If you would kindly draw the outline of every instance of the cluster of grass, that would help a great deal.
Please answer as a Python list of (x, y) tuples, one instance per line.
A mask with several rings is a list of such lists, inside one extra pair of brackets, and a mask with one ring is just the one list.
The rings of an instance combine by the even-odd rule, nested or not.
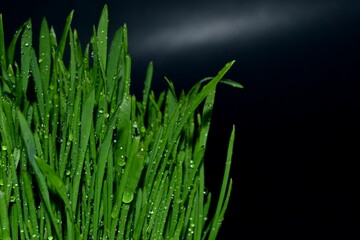
[[(63, 33), (58, 42), (54, 29), (49, 27), (45, 18), (41, 24), (38, 49), (34, 50), (31, 20), (26, 21), (16, 32), (9, 46), (5, 48), (3, 22), (0, 14), (0, 55), (1, 71), (0, 94), (0, 239), (203, 239), (215, 239), (227, 208), (232, 185), (229, 175), (234, 136), (234, 129), (231, 134), (222, 186), (216, 209), (208, 220), (211, 197), (211, 193), (206, 193), (204, 183), (204, 155), (217, 83), (221, 81), (237, 87), (241, 85), (222, 78), (234, 62), (228, 63), (215, 77), (201, 80), (187, 92), (177, 96), (172, 83), (167, 79), (169, 89), (156, 96), (150, 89), (153, 70), (152, 62), (148, 66), (143, 94), (141, 101), (130, 93), (130, 75), (131, 59), (127, 52), (127, 30), (125, 25), (116, 32), (108, 50), (108, 11), (105, 5), (90, 42), (83, 51), (76, 31), (70, 27), (73, 13), (68, 16)], [(19, 64), (14, 60), (17, 44), (21, 46)], [(64, 51), (69, 48), (69, 60), (64, 63)]]

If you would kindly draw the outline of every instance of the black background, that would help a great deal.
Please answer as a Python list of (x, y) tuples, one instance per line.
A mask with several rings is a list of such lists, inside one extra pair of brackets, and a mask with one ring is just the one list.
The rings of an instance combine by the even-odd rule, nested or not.
[(187, 89), (203, 77), (212, 76), (228, 61), (237, 60), (227, 77), (242, 83), (246, 89), (235, 89), (221, 84), (218, 89), (206, 158), (207, 184), (211, 192), (217, 194), (220, 187), (228, 140), (232, 124), (236, 125), (236, 141), (231, 175), (234, 181), (233, 195), (218, 239), (360, 239), (359, 176), (360, 167), (359, 160), (360, 130), (359, 126), (360, 54), (360, 1), (342, 0), (314, 1), (241, 1), (218, 0), (196, 1), (148, 1), (144, 0), (122, 1), (77, 0), (51, 1), (0, 1), (0, 10), (3, 14), (7, 41), (15, 30), (30, 16), (33, 20), (33, 25), (38, 33), (42, 16), (46, 16), (49, 22), (60, 35), (66, 17), (71, 10), (76, 9), (72, 27), (77, 28), (84, 44), (91, 34), (93, 24), (97, 24), (103, 5), (108, 2), (110, 19), (109, 31), (111, 36), (119, 26), (126, 22), (129, 29), (129, 50), (133, 60), (132, 73), (132, 90), (136, 95), (141, 93), (147, 63), (153, 59), (155, 66), (154, 90), (159, 91), (167, 88), (163, 76), (169, 77), (179, 89)]

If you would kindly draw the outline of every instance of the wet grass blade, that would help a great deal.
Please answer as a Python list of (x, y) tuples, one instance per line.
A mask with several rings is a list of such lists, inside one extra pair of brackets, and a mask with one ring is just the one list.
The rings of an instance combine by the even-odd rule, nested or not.
[(31, 68), (34, 81), (35, 85), (35, 89), (38, 101), (38, 107), (41, 116), (45, 116), (45, 110), (44, 91), (43, 80), (41, 76), (40, 70), (38, 65), (38, 61), (35, 52), (36, 51), (32, 48), (30, 53), (31, 61)]
[(108, 58), (107, 71), (107, 85), (106, 83), (107, 91), (109, 97), (113, 97), (114, 87), (118, 80), (120, 55), (123, 42), (123, 38), (122, 33), (123, 32), (122, 28), (119, 28), (116, 32), (112, 41), (110, 49)]
[(25, 28), (22, 36), (21, 43), (21, 52), (22, 50), (21, 59), (21, 79), (22, 89), (25, 94), (26, 94), (29, 76), (30, 66), (31, 53), (32, 45), (32, 27), (31, 20), (28, 20), (25, 24)]
[(41, 25), (40, 31), (39, 42), (39, 66), (41, 74), (42, 79), (42, 83), (44, 91), (44, 95), (45, 93), (46, 95), (49, 88), (50, 77), (51, 65), (51, 48), (50, 37), (50, 33), (48, 25), (46, 18), (43, 18)]
[(35, 173), (41, 194), (44, 200), (46, 206), (48, 210), (49, 214), (57, 235), (59, 239), (62, 239), (62, 234), (60, 233), (60, 229), (58, 223), (57, 223), (55, 215), (52, 209), (48, 190), (45, 179), (37, 164), (35, 160), (36, 151), (34, 138), (32, 133), (25, 118), (22, 113), (18, 110), (17, 115), (19, 119), (21, 130), (22, 135), (24, 140), (27, 151), (27, 156), (30, 163)]
[(144, 114), (147, 108), (147, 104), (149, 96), (151, 85), (153, 74), (153, 62), (150, 62), (147, 69), (146, 77), (144, 85), (143, 95), (142, 104), (144, 110)]
[(17, 41), (21, 34), (26, 23), (25, 22), (22, 26), (17, 29), (11, 41), (7, 50), (7, 59), (8, 64), (13, 64), (14, 60), (14, 58), (16, 46)]
[(5, 240), (10, 240), (10, 225), (8, 215), (8, 204), (5, 198), (5, 194), (1, 189), (0, 191), (0, 218), (2, 234), (0, 236)]
[(38, 236), (39, 234), (38, 215), (37, 217), (36, 211), (31, 210), (32, 209), (36, 209), (36, 208), (33, 191), (32, 189), (31, 180), (27, 172), (24, 172), (23, 175), (24, 184), (25, 188), (26, 201), (29, 208), (30, 209), (29, 213), (32, 229), (34, 235)]
[(73, 18), (74, 11), (71, 11), (66, 20), (65, 26), (62, 34), (61, 37), (58, 47), (57, 51), (59, 55), (59, 58), (62, 59), (64, 52), (67, 39), (70, 28), (71, 23)]
[[(232, 182), (231, 180), (229, 184), (229, 176), (233, 149), (235, 134), (235, 126), (233, 126), (229, 142), (227, 156), (223, 178), (220, 194), (216, 210), (214, 215), (211, 229), (209, 237), (209, 239), (215, 239), (215, 238), (223, 220), (223, 215), (228, 203), (231, 190), (232, 186)], [(225, 197), (225, 194), (227, 195), (225, 199)], [(225, 193), (228, 192), (227, 194)]]
[(245, 87), (241, 84), (232, 80), (228, 79), (225, 79), (221, 80), (221, 83), (223, 83), (236, 88), (243, 88)]
[(0, 62), (2, 66), (7, 67), (6, 59), (6, 54), (5, 41), (4, 32), (3, 23), (2, 14), (0, 14)]
[(80, 181), (82, 174), (86, 151), (88, 144), (89, 141), (92, 124), (93, 108), (94, 108), (95, 100), (95, 94), (94, 90), (92, 90), (85, 102), (84, 105), (82, 112), (81, 121), (81, 131), (80, 148), (80, 152), (78, 164), (76, 170), (74, 177), (74, 180), (72, 188), (72, 200), (73, 206), (72, 210), (74, 213), (77, 205), (78, 196)]
[(99, 53), (98, 53), (100, 64), (101, 69), (104, 74), (106, 69), (107, 55), (107, 48), (108, 20), (108, 10), (107, 5), (105, 5), (102, 11), (99, 22), (98, 26), (97, 37), (97, 41), (98, 49)]

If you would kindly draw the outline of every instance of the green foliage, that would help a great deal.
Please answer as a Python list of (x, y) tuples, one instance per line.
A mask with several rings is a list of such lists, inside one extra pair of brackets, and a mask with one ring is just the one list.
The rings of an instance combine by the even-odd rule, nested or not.
[[(100, 18), (98, 28), (94, 30), (90, 43), (83, 50), (76, 31), (71, 28), (73, 12), (69, 15), (59, 42), (52, 27), (43, 19), (40, 30), (38, 54), (32, 44), (33, 37), (31, 20), (27, 21), (15, 34), (6, 50), (2, 18), (0, 14), (0, 63), (1, 67), (0, 98), (0, 239), (192, 239), (215, 239), (223, 219), (229, 200), (232, 184), (229, 174), (234, 140), (234, 128), (231, 135), (222, 186), (214, 215), (209, 217), (211, 194), (205, 190), (204, 156), (217, 84), (221, 81), (234, 87), (243, 88), (240, 84), (222, 78), (234, 62), (227, 63), (216, 76), (199, 81), (188, 93), (177, 96), (172, 82), (168, 79), (169, 89), (158, 96), (151, 90), (153, 67), (151, 62), (148, 67), (142, 99), (138, 100), (130, 92), (131, 59), (127, 51), (127, 29), (125, 25), (116, 32), (108, 52), (108, 11), (105, 5)], [(20, 44), (20, 65), (15, 60), (16, 47)], [(69, 49), (69, 62), (64, 62), (65, 49)]]

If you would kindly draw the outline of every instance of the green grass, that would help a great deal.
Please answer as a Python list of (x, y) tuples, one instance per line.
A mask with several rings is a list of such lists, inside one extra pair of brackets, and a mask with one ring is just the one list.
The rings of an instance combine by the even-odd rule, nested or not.
[[(151, 90), (153, 64), (149, 63), (146, 74), (143, 95), (140, 100), (130, 93), (131, 58), (128, 54), (127, 29), (125, 24), (116, 32), (112, 41), (108, 47), (108, 11), (106, 5), (89, 43), (83, 50), (78, 37), (78, 32), (70, 27), (74, 12), (68, 16), (62, 35), (58, 38), (53, 28), (43, 18), (39, 36), (33, 36), (30, 19), (20, 27), (6, 49), (2, 16), (0, 14), (0, 63), (1, 67), (0, 98), (0, 239), (12, 239), (206, 239), (215, 239), (227, 208), (232, 187), (232, 181), (229, 176), (234, 140), (234, 127), (231, 134), (220, 193), (214, 213), (209, 217), (210, 203), (215, 204), (205, 187), (204, 157), (217, 84), (221, 82), (241, 88), (240, 84), (222, 78), (235, 61), (229, 62), (213, 77), (201, 80), (186, 93), (182, 91), (178, 97), (171, 81), (167, 79), (169, 89), (157, 95)], [(34, 37), (39, 38), (39, 45), (36, 49), (32, 44)], [(64, 60), (65, 51), (69, 51), (69, 60)]]

